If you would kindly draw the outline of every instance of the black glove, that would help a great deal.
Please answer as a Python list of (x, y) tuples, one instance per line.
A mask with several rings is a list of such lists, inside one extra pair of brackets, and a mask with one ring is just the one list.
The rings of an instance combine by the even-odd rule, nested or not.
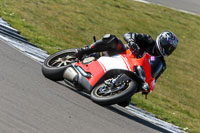
[(128, 46), (134, 51), (138, 51), (139, 49), (138, 45), (133, 41), (131, 39), (128, 43)]
[(131, 32), (127, 32), (129, 33), (124, 34), (124, 39), (127, 43), (133, 41), (135, 41), (135, 33)]

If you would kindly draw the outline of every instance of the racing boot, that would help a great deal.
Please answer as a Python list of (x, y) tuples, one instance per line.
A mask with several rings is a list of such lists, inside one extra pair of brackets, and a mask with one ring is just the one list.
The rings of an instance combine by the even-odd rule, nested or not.
[(76, 57), (80, 60), (85, 54), (90, 54), (94, 52), (102, 51), (104, 51), (100, 49), (104, 46), (102, 44), (105, 42), (101, 39), (102, 40), (99, 40), (92, 44), (91, 45), (80, 48), (77, 49)]

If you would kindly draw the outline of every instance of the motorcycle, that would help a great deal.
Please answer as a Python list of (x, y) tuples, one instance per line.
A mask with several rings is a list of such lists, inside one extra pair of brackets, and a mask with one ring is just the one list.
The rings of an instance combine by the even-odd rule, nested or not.
[(63, 80), (70, 86), (90, 94), (91, 99), (96, 103), (104, 106), (109, 105), (116, 104), (126, 107), (130, 102), (132, 97), (135, 93), (140, 92), (147, 94), (155, 89), (155, 80), (156, 76), (160, 72), (156, 72), (157, 74), (152, 74), (151, 69), (151, 56), (147, 53), (142, 53), (138, 54), (137, 43), (135, 49), (127, 48), (125, 52), (118, 54), (111, 55), (107, 54), (98, 52), (83, 56), (81, 60), (76, 58), (77, 49), (71, 49), (63, 50), (53, 54), (47, 58), (42, 66), (42, 72), (44, 76), (54, 81), (59, 81)]

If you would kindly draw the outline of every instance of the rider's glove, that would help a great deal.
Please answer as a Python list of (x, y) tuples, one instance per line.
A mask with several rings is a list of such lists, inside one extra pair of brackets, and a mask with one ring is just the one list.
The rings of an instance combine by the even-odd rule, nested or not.
[(129, 32), (125, 34), (124, 35), (124, 39), (128, 44), (128, 45), (133, 51), (137, 51), (138, 49), (138, 47), (136, 43), (135, 42), (135, 33)]
[(135, 33), (131, 32), (126, 33), (124, 35), (124, 39), (127, 43), (135, 40)]
[(128, 45), (133, 51), (137, 51), (139, 49), (138, 45), (133, 41), (135, 40), (130, 39), (129, 38)]

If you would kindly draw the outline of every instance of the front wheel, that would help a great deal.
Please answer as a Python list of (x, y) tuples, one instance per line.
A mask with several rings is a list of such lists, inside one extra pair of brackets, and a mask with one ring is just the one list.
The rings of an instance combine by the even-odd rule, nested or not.
[[(137, 84), (136, 82), (132, 80), (124, 81), (123, 80), (118, 83), (117, 84), (113, 86), (111, 83), (112, 81), (111, 80), (113, 79), (109, 79), (105, 81), (93, 89), (91, 93), (91, 99), (96, 103), (104, 106), (109, 105), (120, 103), (124, 101), (128, 98), (130, 98), (133, 94), (137, 92)], [(110, 83), (108, 83), (109, 81)]]
[(47, 58), (44, 62), (42, 66), (42, 72), (44, 76), (54, 81), (58, 81), (63, 80), (63, 74), (66, 69), (71, 63), (75, 62), (76, 58), (75, 53), (76, 55), (77, 51), (76, 49), (66, 49), (68, 50), (63, 50), (53, 54)]

